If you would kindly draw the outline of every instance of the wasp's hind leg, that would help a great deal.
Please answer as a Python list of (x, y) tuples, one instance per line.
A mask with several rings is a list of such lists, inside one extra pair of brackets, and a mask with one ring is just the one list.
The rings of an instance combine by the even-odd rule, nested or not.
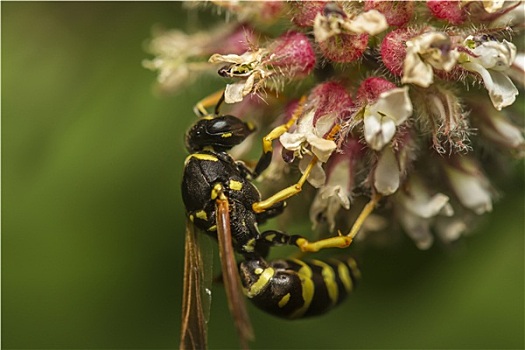
[(214, 114), (218, 115), (219, 110), (220, 106), (224, 100), (224, 90), (222, 89), (204, 98), (195, 104), (193, 111), (197, 116), (202, 117), (209, 115), (208, 111), (205, 109), (210, 107), (215, 106)]
[(331, 237), (312, 242), (309, 242), (306, 238), (300, 237), (293, 242), (293, 244), (299, 247), (304, 252), (316, 252), (322, 249), (329, 248), (344, 248), (350, 245), (362, 226), (367, 217), (371, 214), (382, 197), (380, 194), (373, 194), (371, 199), (364, 207), (347, 235), (343, 235), (339, 230), (339, 235), (335, 237)]
[(262, 232), (260, 242), (264, 242), (264, 245), (272, 246), (287, 245), (292, 245), (296, 246), (304, 252), (315, 252), (327, 248), (345, 248), (350, 245), (362, 226), (367, 217), (371, 214), (381, 198), (380, 194), (374, 194), (369, 202), (364, 207), (347, 235), (344, 235), (339, 232), (338, 236), (323, 239), (311, 242), (303, 236), (297, 235), (291, 235), (275, 230), (269, 230)]

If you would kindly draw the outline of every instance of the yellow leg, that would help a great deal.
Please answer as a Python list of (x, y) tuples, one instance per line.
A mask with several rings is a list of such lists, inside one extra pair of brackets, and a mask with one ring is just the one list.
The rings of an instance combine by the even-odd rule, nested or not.
[(206, 97), (198, 102), (197, 103), (194, 107), (194, 113), (197, 115), (201, 116), (205, 116), (209, 115), (208, 111), (205, 109), (212, 106), (216, 106), (216, 110), (220, 101), (221, 103), (222, 101), (224, 90), (220, 90)]
[(298, 120), (303, 111), (304, 104), (307, 98), (304, 95), (299, 102), (298, 106), (295, 110), (290, 119), (287, 123), (280, 125), (275, 128), (263, 138), (263, 153), (259, 159), (254, 169), (254, 177), (258, 176), (268, 167), (271, 162), (273, 150), (272, 142), (278, 138), (290, 129), (294, 123)]
[(310, 242), (304, 238), (297, 239), (296, 244), (303, 252), (316, 252), (325, 248), (344, 248), (349, 246), (359, 231), (367, 217), (371, 214), (382, 196), (379, 194), (374, 194), (369, 202), (364, 207), (351, 229), (348, 235), (342, 235), (339, 231), (339, 236), (324, 239), (314, 242)]
[[(278, 192), (272, 196), (265, 200), (258, 202), (253, 203), (252, 208), (256, 213), (264, 212), (264, 211), (278, 203), (283, 201), (297, 194), (302, 191), (302, 186), (306, 181), (312, 170), (318, 161), (318, 159), (315, 155), (307, 167), (303, 174), (297, 183), (286, 188)], [(340, 125), (335, 125), (330, 132), (326, 138), (328, 140), (333, 140), (341, 128)]]
[(286, 188), (278, 192), (265, 200), (258, 202), (253, 203), (252, 208), (256, 213), (260, 213), (264, 211), (278, 203), (283, 201), (297, 194), (302, 191), (302, 187), (310, 173), (312, 168), (318, 161), (317, 157), (314, 157), (311, 161), (303, 174), (297, 183)]
[(291, 127), (297, 120), (302, 113), (303, 112), (304, 104), (306, 100), (306, 96), (303, 96), (300, 100), (298, 106), (295, 110), (290, 119), (287, 123), (276, 127), (268, 134), (263, 138), (263, 149), (264, 153), (270, 152), (273, 150), (272, 143), (274, 140), (278, 138), (290, 129)]

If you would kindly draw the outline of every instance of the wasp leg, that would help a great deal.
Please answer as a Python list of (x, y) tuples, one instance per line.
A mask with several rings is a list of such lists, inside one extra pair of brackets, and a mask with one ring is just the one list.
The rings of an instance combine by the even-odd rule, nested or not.
[(303, 111), (304, 104), (307, 98), (304, 95), (299, 102), (297, 107), (293, 113), (290, 119), (287, 123), (280, 125), (275, 128), (263, 138), (263, 153), (257, 163), (254, 169), (254, 178), (258, 177), (265, 169), (267, 169), (271, 162), (273, 151), (273, 147), (272, 142), (288, 131), (297, 120)]
[[(270, 197), (265, 200), (253, 203), (252, 208), (256, 213), (260, 213), (265, 211), (274, 206), (279, 202), (281, 202), (301, 192), (302, 191), (302, 187), (306, 181), (312, 170), (318, 161), (318, 159), (315, 155), (298, 181), (298, 182), (276, 193)], [(341, 125), (335, 125), (330, 132), (326, 139), (329, 140), (333, 140), (341, 128)]]
[(287, 245), (294, 245), (301, 249), (302, 252), (315, 252), (327, 248), (344, 248), (350, 245), (362, 226), (367, 217), (372, 213), (375, 207), (381, 198), (381, 194), (374, 194), (371, 200), (367, 203), (363, 209), (347, 235), (343, 235), (339, 232), (339, 236), (327, 238), (312, 242), (308, 241), (305, 237), (298, 235), (291, 235), (275, 230), (268, 230), (261, 233), (261, 238), (258, 243), (264, 242), (264, 245), (270, 246)]
[(217, 114), (220, 106), (224, 100), (224, 90), (220, 90), (204, 98), (198, 102), (194, 107), (193, 111), (197, 116), (201, 117), (209, 115), (206, 109), (207, 108), (215, 105), (215, 114)]
[(343, 235), (339, 232), (339, 236), (319, 240), (314, 242), (310, 242), (306, 239), (302, 237), (295, 240), (293, 244), (299, 247), (304, 252), (316, 252), (322, 249), (329, 248), (344, 248), (350, 245), (362, 226), (367, 217), (371, 214), (382, 196), (379, 194), (374, 194), (369, 202), (364, 207), (347, 235)]

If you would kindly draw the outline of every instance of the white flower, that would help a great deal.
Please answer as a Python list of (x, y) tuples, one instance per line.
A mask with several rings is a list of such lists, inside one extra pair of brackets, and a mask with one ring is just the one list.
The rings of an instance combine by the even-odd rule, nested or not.
[(328, 222), (330, 231), (333, 231), (335, 227), (335, 217), (341, 208), (350, 209), (350, 196), (352, 180), (351, 159), (347, 156), (345, 159), (341, 159), (333, 168), (329, 175), (327, 183), (319, 189), (310, 209), (310, 218), (314, 225), (318, 224), (320, 218), (325, 218)]
[(457, 61), (459, 54), (456, 50), (451, 50), (452, 43), (449, 36), (440, 32), (428, 32), (413, 38), (406, 42), (406, 56), (404, 61), (402, 83), (412, 83), (424, 87), (430, 86), (433, 82), (433, 69), (440, 69), (448, 72), (453, 68)]
[(374, 171), (374, 187), (381, 195), (390, 195), (396, 192), (400, 185), (401, 177), (400, 168), (395, 154), (391, 147), (385, 147), (382, 151), (380, 155)]
[(364, 133), (365, 139), (371, 148), (378, 151), (391, 141), (396, 131), (396, 127), (405, 121), (412, 113), (413, 108), (408, 93), (408, 87), (397, 88), (381, 93), (376, 102), (371, 105), (365, 107), (364, 114)]
[(525, 140), (523, 136), (523, 131), (515, 125), (509, 121), (507, 117), (500, 112), (492, 110), (491, 113), (477, 113), (480, 120), (478, 127), (482, 135), (488, 139), (504, 147), (518, 151), (518, 156), (525, 156)]
[(445, 164), (444, 168), (449, 180), (450, 185), (463, 206), (473, 211), (479, 215), (492, 210), (492, 198), (490, 190), (490, 184), (488, 180), (483, 174), (474, 161), (466, 157), (456, 157), (454, 165), (450, 164)]
[(336, 143), (332, 140), (328, 140), (322, 137), (329, 132), (334, 124), (334, 117), (331, 115), (324, 116), (319, 118), (314, 125), (315, 109), (310, 109), (298, 120), (296, 129), (292, 132), (286, 132), (280, 137), (280, 141), (283, 147), (288, 150), (293, 151), (296, 157), (302, 158), (299, 165), (300, 169), (304, 172), (314, 155), (319, 159), (307, 180), (315, 187), (319, 187), (325, 183), (325, 175), (320, 163), (325, 163), (336, 148)]
[(507, 0), (485, 0), (481, 1), (477, 0), (462, 0), (463, 3), (480, 2), (482, 3), (484, 10), (488, 13), (493, 13), (499, 11), (504, 6), (506, 1), (509, 1)]
[(256, 51), (248, 51), (241, 55), (230, 54), (226, 55), (213, 54), (208, 61), (211, 63), (226, 63), (230, 64), (227, 70), (222, 71), (224, 75), (232, 77), (242, 77), (246, 79), (227, 85), (225, 89), (225, 103), (234, 103), (242, 101), (244, 97), (257, 89), (259, 83), (271, 75), (273, 71), (268, 69), (262, 62), (267, 55), (266, 49), (260, 49)]
[(174, 90), (186, 83), (190, 83), (194, 75), (192, 73), (206, 70), (210, 68), (206, 62), (189, 62), (190, 60), (203, 55), (206, 47), (209, 44), (211, 36), (207, 33), (198, 33), (189, 35), (177, 30), (172, 30), (156, 34), (148, 46), (148, 51), (157, 57), (150, 60), (144, 60), (142, 63), (145, 68), (158, 71), (157, 81), (162, 88), (168, 90)]
[(369, 10), (371, 11), (364, 12), (351, 19), (346, 14), (340, 13), (334, 13), (327, 16), (320, 13), (317, 14), (314, 20), (314, 34), (316, 42), (322, 42), (333, 36), (341, 34), (359, 34), (366, 33), (371, 35), (375, 35), (380, 33), (388, 28), (388, 24), (383, 14), (376, 10)]
[(439, 215), (449, 216), (453, 215), (453, 210), (449, 202), (449, 197), (441, 193), (431, 194), (429, 190), (424, 186), (421, 180), (418, 176), (411, 176), (408, 180), (406, 185), (403, 191), (399, 191), (395, 196), (397, 215), (403, 228), (406, 232), (415, 242), (419, 249), (427, 249), (433, 244), (433, 237), (430, 230), (433, 218)]
[(516, 46), (505, 40), (502, 42), (485, 38), (486, 37), (478, 38), (468, 36), (464, 43), (466, 47), (470, 49), (475, 56), (463, 55), (464, 60), (461, 64), (467, 70), (478, 73), (481, 77), (488, 92), (494, 107), (499, 110), (514, 103), (517, 95), (518, 91), (506, 73), (513, 63), (516, 57)]

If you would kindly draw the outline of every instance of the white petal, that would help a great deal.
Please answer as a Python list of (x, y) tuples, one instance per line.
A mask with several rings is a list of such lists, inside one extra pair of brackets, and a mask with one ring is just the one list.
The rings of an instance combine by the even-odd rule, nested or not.
[(284, 148), (291, 151), (296, 151), (300, 149), (302, 145), (306, 140), (306, 136), (303, 134), (298, 132), (294, 132), (290, 133), (286, 132), (282, 135), (281, 135), (279, 140)]
[(453, 189), (462, 205), (472, 210), (479, 215), (492, 210), (492, 201), (490, 193), (484, 184), (475, 176), (447, 166), (446, 169), (448, 175)]
[(486, 137), (491, 140), (508, 147), (516, 149), (525, 147), (525, 141), (522, 130), (513, 124), (501, 113), (494, 113), (490, 118), (489, 122), (480, 124), (479, 128)]
[(224, 95), (225, 99), (225, 103), (229, 103), (228, 104), (240, 102), (242, 101), (244, 97), (245, 81), (242, 81), (231, 84), (227, 84), (225, 90)]
[(395, 121), (397, 126), (405, 121), (408, 117), (412, 115), (413, 107), (408, 94), (408, 87), (405, 86), (401, 88), (397, 88), (381, 93), (378, 99), (370, 108), (371, 113), (375, 114), (378, 112), (389, 117)]
[(396, 129), (395, 122), (391, 118), (387, 117), (382, 117), (378, 115), (365, 115), (364, 122), (364, 133), (365, 139), (371, 148), (379, 152), (391, 140), (395, 133)]
[(497, 110), (501, 110), (504, 107), (511, 105), (515, 101), (518, 91), (508, 76), (501, 72), (492, 70), (488, 70), (479, 64), (471, 62), (463, 63), (465, 69), (476, 72), (481, 75), (484, 82), (485, 87), (488, 91), (492, 102), (494, 106)]
[(399, 218), (401, 224), (404, 230), (407, 234), (415, 243), (418, 248), (422, 250), (425, 250), (431, 247), (434, 239), (430, 231), (429, 224), (428, 220), (419, 217), (408, 212), (404, 212)]
[(404, 61), (403, 74), (401, 81), (404, 84), (410, 83), (415, 84), (422, 87), (429, 87), (433, 82), (433, 70), (431, 65), (424, 62), (420, 58), (418, 53), (412, 54), (409, 55), (407, 51), (407, 55)]
[(367, 33), (371, 35), (375, 35), (380, 33), (388, 28), (388, 24), (384, 15), (376, 10), (371, 10), (360, 14), (357, 16), (350, 22), (345, 25), (345, 28), (355, 33), (361, 34), (362, 33)]
[(441, 218), (436, 221), (435, 228), (438, 235), (443, 241), (447, 242), (451, 242), (456, 240), (462, 236), (460, 235), (467, 230), (467, 226), (465, 222), (457, 218)]
[(448, 203), (449, 199), (446, 195), (439, 193), (424, 202), (415, 203), (410, 209), (415, 213), (417, 213), (420, 217), (425, 218), (430, 218), (439, 214)]
[(388, 195), (392, 194), (397, 191), (400, 183), (400, 175), (397, 160), (392, 149), (389, 146), (382, 151), (376, 167), (374, 171), (374, 186), (378, 192), (384, 195)]
[(316, 155), (319, 160), (323, 163), (327, 161), (332, 153), (337, 147), (336, 143), (332, 140), (328, 140), (311, 134), (310, 135), (306, 135), (307, 141), (311, 146), (312, 153)]
[[(317, 162), (313, 167), (307, 179), (307, 180), (313, 187), (318, 188), (325, 184), (326, 179), (326, 175), (323, 168), (322, 169), (321, 163)], [(306, 170), (312, 159), (310, 156), (306, 155), (299, 161), (299, 168), (303, 174), (305, 170)]]

